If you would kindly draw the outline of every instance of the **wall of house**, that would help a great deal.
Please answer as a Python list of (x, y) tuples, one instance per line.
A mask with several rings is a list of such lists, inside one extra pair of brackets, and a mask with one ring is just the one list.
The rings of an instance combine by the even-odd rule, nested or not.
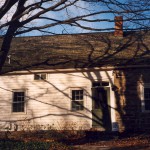
[[(24, 129), (24, 130), (31, 129), (51, 129), (53, 128), (61, 130), (66, 129), (90, 129), (92, 126), (92, 116), (91, 112), (92, 108), (91, 91), (92, 81), (102, 80), (110, 82), (110, 87), (113, 83), (113, 75), (112, 71), (94, 71), (90, 72), (86, 72), (58, 73), (48, 73), (46, 81), (38, 81), (34, 80), (34, 74), (25, 74), (23, 75), (19, 74), (17, 75), (1, 76), (0, 79), (0, 130), (9, 129), (13, 130)], [(85, 94), (84, 105), (85, 109), (82, 111), (71, 111), (71, 105), (70, 94), (72, 88), (81, 88), (85, 90)], [(12, 92), (15, 90), (25, 90), (26, 94), (26, 105), (24, 113), (19, 112), (14, 114), (12, 111), (12, 97), (13, 99)], [(112, 121), (115, 121), (114, 111), (112, 110), (112, 118), (111, 116)], [(111, 100), (112, 98), (111, 104), (113, 107), (114, 103), (114, 98), (112, 95)]]
[(150, 83), (150, 70), (149, 68), (145, 69), (143, 68), (135, 69), (131, 68), (133, 69), (116, 70), (114, 75), (115, 77), (114, 81), (115, 87), (116, 105), (117, 109), (116, 113), (117, 119), (118, 124), (119, 122), (119, 127), (120, 131), (138, 131), (149, 130), (150, 128), (150, 111), (143, 111), (142, 108), (142, 102), (141, 97), (143, 93), (142, 93), (141, 89), (141, 85), (148, 84)]

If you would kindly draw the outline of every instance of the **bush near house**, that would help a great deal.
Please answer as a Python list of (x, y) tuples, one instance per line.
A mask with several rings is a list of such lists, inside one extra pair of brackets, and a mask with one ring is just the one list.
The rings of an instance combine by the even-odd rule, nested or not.
[(110, 133), (95, 131), (66, 131), (50, 130), (48, 131), (27, 131), (5, 132), (1, 132), (0, 135), (0, 150), (82, 150), (82, 147), (93, 146), (97, 145), (95, 146), (107, 147), (111, 150), (127, 150), (125, 149), (132, 150), (150, 150), (150, 133), (137, 132), (115, 133)]
[(9, 132), (11, 131), (1, 132), (0, 135), (0, 150), (4, 149), (5, 150), (70, 150), (73, 148), (69, 145), (65, 142), (71, 138), (73, 138), (72, 139), (81, 137), (83, 133), (82, 132), (78, 133), (75, 131), (65, 131), (52, 130), (48, 131), (17, 131)]

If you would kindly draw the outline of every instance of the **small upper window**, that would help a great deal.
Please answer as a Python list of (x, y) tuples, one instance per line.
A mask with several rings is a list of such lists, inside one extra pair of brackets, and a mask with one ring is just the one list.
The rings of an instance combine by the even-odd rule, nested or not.
[(34, 74), (34, 80), (45, 80), (46, 78), (46, 74)]
[(79, 110), (83, 110), (84, 108), (84, 91), (82, 90), (72, 90), (72, 94), (71, 98), (72, 102), (71, 100), (72, 110), (76, 111)]
[(12, 112), (24, 112), (25, 110), (25, 92), (23, 91), (16, 91), (14, 92), (13, 93), (13, 99), (12, 108)]

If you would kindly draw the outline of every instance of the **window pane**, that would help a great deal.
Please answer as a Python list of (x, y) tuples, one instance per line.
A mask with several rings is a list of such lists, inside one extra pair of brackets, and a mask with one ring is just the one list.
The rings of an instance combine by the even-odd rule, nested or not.
[(13, 101), (16, 102), (20, 101), (24, 101), (24, 92), (14, 92), (14, 96)]
[(72, 100), (83, 100), (83, 90), (72, 90)]
[(24, 96), (24, 92), (16, 92), (17, 96), (20, 97)]
[(46, 74), (35, 74), (34, 76), (34, 80), (42, 80), (46, 79)]
[(145, 106), (145, 110), (150, 110), (150, 88), (144, 88), (144, 92)]
[(150, 100), (145, 100), (145, 110), (150, 110)]
[(13, 103), (13, 112), (24, 112), (24, 103)]
[(14, 93), (13, 101), (16, 102), (17, 100), (17, 92)]
[(102, 86), (109, 86), (109, 82), (107, 82), (103, 81), (102, 84)]
[(82, 100), (83, 98), (83, 90), (80, 90), (80, 92), (79, 99)]
[(144, 92), (146, 93), (150, 93), (150, 88), (144, 88)]
[(150, 99), (150, 88), (144, 88), (144, 98), (146, 99)]
[(72, 94), (72, 100), (75, 100), (75, 91), (73, 89)]
[(83, 90), (81, 90), (79, 91), (80, 95), (83, 95)]
[(24, 103), (20, 103), (18, 106), (18, 112), (24, 112)]
[(80, 90), (76, 90), (76, 95), (79, 95), (80, 94)]
[(46, 79), (46, 74), (41, 74), (41, 79)]
[(83, 101), (72, 101), (72, 110), (83, 110)]
[(101, 83), (99, 82), (93, 82), (92, 84), (92, 88), (93, 87), (101, 86)]
[(35, 80), (39, 80), (40, 78), (40, 76), (36, 74), (35, 73), (34, 78)]
[(13, 103), (13, 110), (11, 111), (16, 112), (17, 112), (17, 103)]
[(72, 110), (83, 110), (83, 90), (72, 90)]
[(12, 111), (15, 112), (24, 112), (24, 101), (25, 93), (23, 92), (14, 92), (13, 103), (12, 108), (13, 106)]
[(109, 86), (109, 82), (105, 81), (100, 81), (102, 82), (98, 81), (100, 82), (94, 82), (92, 83), (92, 87), (103, 86)]
[(76, 95), (75, 100), (80, 100), (79, 95)]

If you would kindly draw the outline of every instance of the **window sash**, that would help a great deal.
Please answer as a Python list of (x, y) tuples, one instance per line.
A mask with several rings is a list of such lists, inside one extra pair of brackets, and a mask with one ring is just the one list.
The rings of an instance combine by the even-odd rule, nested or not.
[(19, 102), (21, 103), (13, 103), (13, 112), (24, 112), (24, 102)]
[(45, 80), (46, 78), (46, 74), (34, 74), (34, 80)]
[(142, 112), (150, 112), (150, 83), (141, 83), (140, 86), (140, 92), (141, 102), (141, 106)]
[(145, 100), (145, 110), (146, 110), (150, 111), (150, 98), (149, 100)]
[(103, 86), (101, 87), (108, 86), (109, 86), (109, 82), (107, 81), (96, 81), (92, 83), (92, 87), (100, 87)]
[(72, 90), (71, 101), (71, 109), (75, 111), (82, 110), (84, 109), (84, 91), (80, 89), (76, 90)]
[(83, 110), (84, 109), (83, 105), (83, 101), (72, 101), (72, 110), (76, 110), (75, 111), (79, 110)]
[(12, 108), (12, 112), (24, 112), (25, 110), (25, 92), (21, 91), (20, 92), (16, 91), (16, 93), (14, 90), (13, 95), (13, 99)]

